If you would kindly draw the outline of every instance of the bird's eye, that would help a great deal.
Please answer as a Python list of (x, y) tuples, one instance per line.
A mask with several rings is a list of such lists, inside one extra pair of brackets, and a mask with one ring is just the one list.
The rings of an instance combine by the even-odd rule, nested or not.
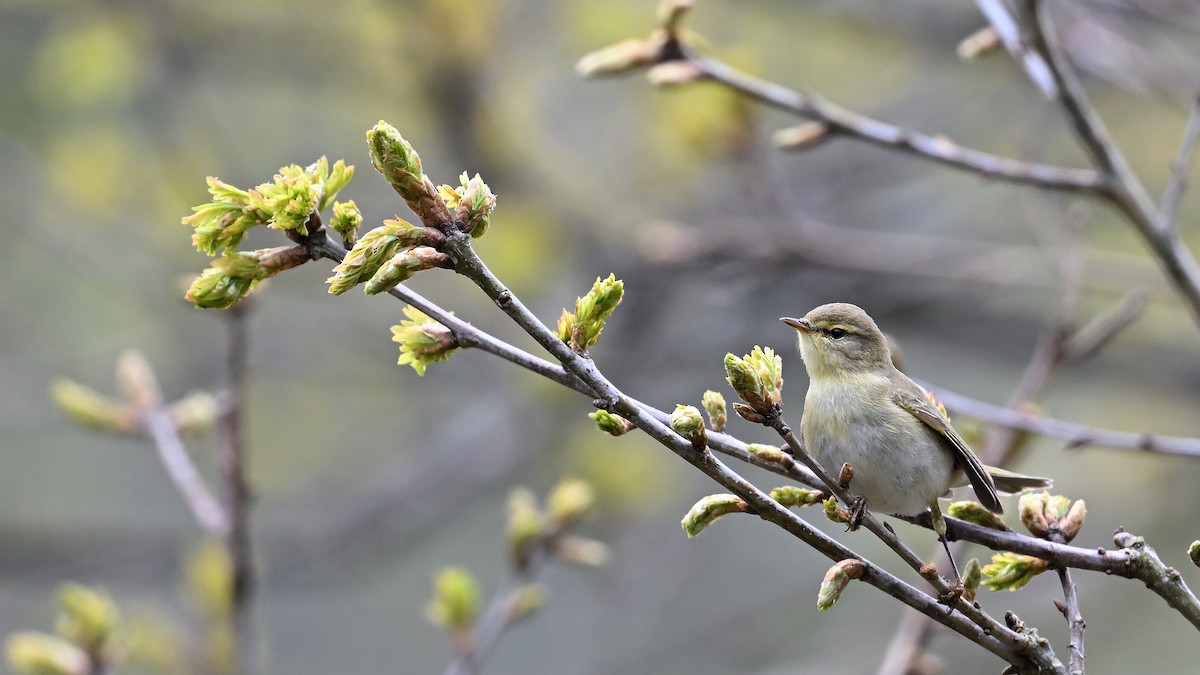
[(836, 327), (829, 330), (829, 334), (831, 338), (836, 340), (843, 338), (847, 334), (846, 330), (840, 327)]

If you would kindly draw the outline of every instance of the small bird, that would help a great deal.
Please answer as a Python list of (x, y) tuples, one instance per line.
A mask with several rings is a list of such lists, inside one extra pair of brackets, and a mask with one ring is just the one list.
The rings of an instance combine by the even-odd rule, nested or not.
[(980, 503), (995, 514), (1003, 511), (997, 493), (1009, 494), (1051, 485), (1048, 479), (1023, 475), (984, 465), (953, 428), (948, 418), (925, 389), (894, 367), (887, 340), (872, 318), (856, 305), (836, 302), (815, 308), (802, 319), (783, 317), (781, 321), (799, 331), (799, 349), (810, 379), (801, 426), (802, 439), (807, 449), (827, 471), (836, 473), (844, 463), (853, 468), (850, 491), (864, 500), (868, 509), (897, 516), (915, 516), (930, 508), (938, 536), (945, 542), (945, 524), (936, 500), (949, 494), (949, 489), (971, 484)]

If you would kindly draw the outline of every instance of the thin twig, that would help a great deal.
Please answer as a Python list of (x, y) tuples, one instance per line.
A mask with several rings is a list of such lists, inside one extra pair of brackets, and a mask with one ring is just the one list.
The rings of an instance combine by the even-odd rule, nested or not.
[(229, 334), (227, 352), (228, 400), (220, 419), (219, 427), (221, 442), (219, 458), (229, 523), (225, 544), (231, 566), (231, 620), (235, 642), (234, 661), (236, 673), (251, 673), (257, 671), (256, 631), (253, 619), (253, 602), (256, 582), (249, 523), (251, 503), (246, 474), (246, 456), (242, 424), (248, 346), (246, 307), (236, 307), (227, 313)]
[(1063, 54), (1050, 27), (1048, 4), (1039, 0), (1023, 0), (1023, 18), (1031, 45), (1046, 59), (1060, 91), (1059, 104), (1073, 128), (1078, 139), (1100, 173), (1103, 185), (1098, 192), (1124, 214), (1155, 255), (1168, 279), (1185, 300), (1196, 322), (1200, 324), (1200, 266), (1190, 250), (1173, 229), (1160, 228), (1161, 216), (1145, 189), (1116, 145)]
[(881, 147), (914, 155), (989, 178), (1027, 185), (1043, 189), (1077, 192), (1095, 191), (1103, 185), (1102, 176), (1095, 171), (1019, 161), (960, 146), (946, 138), (926, 135), (871, 118), (837, 106), (811, 94), (795, 91), (736, 70), (718, 60), (685, 52), (688, 58), (706, 77), (768, 105), (827, 125), (831, 130)]
[(1200, 457), (1200, 439), (1118, 431), (1088, 426), (1058, 419), (1027, 411), (998, 406), (928, 384), (922, 383), (929, 389), (950, 409), (985, 421), (1015, 429), (1028, 431), (1065, 440), (1068, 447), (1073, 449), (1092, 445), (1127, 451), (1149, 452), (1190, 457)]
[(1187, 187), (1190, 165), (1200, 139), (1200, 93), (1198, 93), (1193, 103), (1178, 154), (1171, 166), (1171, 175), (1161, 200), (1159, 229), (1165, 232), (1175, 230), (1178, 210), (1183, 195)]
[(1064, 601), (1063, 612), (1068, 624), (1070, 634), (1068, 672), (1072, 675), (1083, 675), (1085, 671), (1085, 661), (1084, 642), (1086, 625), (1080, 610), (1077, 589), (1073, 581), (1070, 570), (1064, 567), (1057, 570), (1064, 593)]
[(144, 428), (153, 441), (165, 470), (199, 525), (212, 536), (223, 539), (228, 532), (229, 520), (224, 508), (213, 495), (190, 456), (169, 413), (164, 409), (144, 411), (143, 416)]
[(1030, 49), (1020, 35), (1020, 28), (1003, 3), (999, 0), (975, 0), (976, 5), (987, 20), (1006, 49), (1013, 58), (1019, 60), (1030, 79), (1048, 100), (1058, 99), (1058, 88), (1048, 66), (1040, 54)]

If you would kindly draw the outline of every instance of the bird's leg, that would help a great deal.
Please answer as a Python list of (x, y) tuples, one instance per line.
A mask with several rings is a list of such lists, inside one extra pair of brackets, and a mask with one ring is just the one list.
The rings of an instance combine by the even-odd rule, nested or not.
[(939, 540), (943, 545), (949, 559), (954, 575), (954, 583), (946, 593), (939, 597), (939, 601), (949, 606), (953, 605), (963, 593), (964, 588), (959, 571), (949, 546), (946, 534), (947, 526), (939, 505), (936, 499), (930, 503), (931, 518), (934, 531), (938, 534)]
[(865, 498), (858, 496), (852, 496), (852, 501), (850, 505), (850, 516), (848, 523), (847, 531), (856, 531), (862, 524), (867, 512), (867, 504)]

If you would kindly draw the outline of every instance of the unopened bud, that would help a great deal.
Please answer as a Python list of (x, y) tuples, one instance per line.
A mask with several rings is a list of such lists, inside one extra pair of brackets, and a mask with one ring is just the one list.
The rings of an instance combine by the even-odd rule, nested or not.
[(706, 439), (706, 431), (702, 415), (696, 407), (679, 404), (670, 417), (670, 424), (674, 431), (692, 442), (694, 446), (702, 447)]
[(772, 498), (786, 508), (797, 506), (805, 506), (821, 502), (824, 495), (821, 491), (807, 488), (803, 488), (796, 486), (783, 486), (772, 489), (769, 494)]
[(707, 390), (702, 397), (702, 405), (706, 411), (709, 417), (709, 424), (713, 431), (722, 432), (725, 430), (727, 422), (727, 409), (725, 400), (721, 394), (711, 390)]
[(829, 138), (830, 134), (830, 127), (823, 123), (810, 121), (791, 127), (779, 130), (774, 134), (772, 139), (775, 146), (781, 149), (796, 151), (812, 148)]
[(85, 675), (92, 672), (88, 656), (84, 650), (61, 637), (39, 632), (28, 631), (12, 633), (5, 642), (5, 650), (8, 663), (15, 673), (22, 675)]
[(591, 52), (580, 58), (575, 65), (576, 74), (582, 77), (593, 77), (623, 74), (656, 63), (661, 56), (663, 40), (659, 37), (658, 39), (627, 39)]
[(125, 396), (141, 410), (150, 410), (159, 408), (162, 404), (161, 393), (156, 377), (149, 363), (141, 353), (135, 350), (127, 350), (119, 356), (116, 369), (118, 383)]
[(971, 558), (967, 563), (962, 574), (963, 594), (963, 598), (969, 602), (973, 602), (977, 594), (978, 589), (982, 579), (982, 570), (980, 562), (977, 558)]
[(366, 134), (373, 165), (389, 182), (428, 228), (443, 229), (452, 221), (450, 213), (438, 190), (423, 172), (420, 157), (409, 142), (390, 124), (381, 121)]
[(963, 39), (958, 45), (956, 51), (959, 58), (965, 60), (972, 60), (996, 50), (1001, 44), (999, 36), (992, 26), (986, 26)]
[(598, 410), (588, 415), (595, 423), (598, 430), (614, 436), (620, 436), (636, 428), (631, 422), (619, 416), (610, 413), (604, 410)]
[(696, 536), (704, 529), (723, 516), (732, 513), (746, 512), (748, 508), (747, 503), (739, 497), (731, 494), (717, 494), (707, 496), (696, 502), (682, 520), (681, 525), (689, 538)]
[(589, 483), (580, 479), (567, 477), (561, 480), (553, 487), (547, 496), (546, 501), (547, 511), (562, 525), (568, 525), (576, 522), (585, 515), (595, 503), (595, 491)]
[(434, 578), (434, 594), (426, 609), (427, 618), (436, 625), (458, 632), (465, 632), (471, 630), (475, 624), (479, 608), (479, 589), (477, 581), (467, 570), (461, 567), (448, 567), (441, 570)]
[(762, 444), (752, 444), (747, 445), (747, 451), (752, 455), (764, 461), (783, 466), (791, 465), (791, 457), (785, 453), (777, 446)]
[(843, 591), (848, 585), (850, 581), (861, 577), (866, 569), (865, 563), (859, 559), (849, 558), (840, 561), (830, 568), (824, 577), (819, 589), (817, 604), (818, 610), (823, 611), (830, 609), (840, 598)]
[(1002, 531), (1011, 531), (998, 515), (990, 511), (977, 502), (971, 501), (956, 501), (950, 503), (946, 512), (949, 516), (989, 528)]
[(573, 536), (562, 536), (553, 541), (553, 551), (556, 556), (567, 562), (587, 567), (598, 567), (606, 564), (610, 556), (608, 547), (602, 542), (586, 538)]
[(701, 79), (706, 75), (703, 69), (692, 61), (680, 60), (674, 60), (656, 64), (649, 69), (646, 74), (647, 79), (652, 86), (665, 88), (685, 85)]
[(830, 521), (841, 523), (849, 523), (851, 520), (851, 514), (839, 505), (836, 496), (831, 496), (823, 501), (823, 509), (826, 516)]
[(56, 404), (72, 419), (77, 423), (95, 428), (123, 433), (135, 433), (139, 428), (141, 416), (133, 405), (106, 397), (91, 389), (68, 379), (57, 380), (50, 391)]

